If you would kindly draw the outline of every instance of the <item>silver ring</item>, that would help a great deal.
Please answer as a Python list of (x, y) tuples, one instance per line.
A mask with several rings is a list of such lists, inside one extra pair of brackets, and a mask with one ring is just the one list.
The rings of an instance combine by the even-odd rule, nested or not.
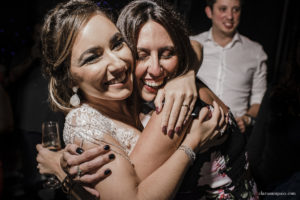
[(189, 105), (188, 104), (184, 104), (184, 105), (181, 106), (183, 107), (187, 107), (189, 110)]
[(220, 132), (220, 136), (224, 136), (223, 135), (225, 132), (226, 128), (227, 127), (223, 128), (218, 132)]
[(82, 176), (82, 171), (79, 166), (78, 164), (77, 169), (77, 176), (80, 177)]

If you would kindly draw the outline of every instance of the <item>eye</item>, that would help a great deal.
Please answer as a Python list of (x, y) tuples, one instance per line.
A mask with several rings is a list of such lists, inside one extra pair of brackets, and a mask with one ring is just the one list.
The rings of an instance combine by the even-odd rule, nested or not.
[(142, 51), (143, 52), (138, 52), (137, 59), (137, 60), (141, 61), (145, 60), (148, 56), (148, 54), (147, 53)]
[(160, 56), (160, 58), (164, 59), (168, 59), (174, 56), (175, 55), (175, 51), (173, 50), (166, 50), (162, 52)]
[(221, 12), (225, 12), (227, 8), (225, 7), (220, 7), (219, 10)]
[(240, 7), (235, 7), (234, 9), (233, 7), (233, 12), (236, 13), (240, 12), (241, 8), (240, 10)]
[(84, 60), (83, 64), (82, 65), (88, 64), (92, 64), (95, 63), (100, 56), (96, 54), (91, 54), (93, 55), (89, 56), (85, 59)]
[(124, 44), (124, 39), (121, 37), (117, 39), (112, 45), (112, 49), (114, 50), (118, 50), (122, 48)]

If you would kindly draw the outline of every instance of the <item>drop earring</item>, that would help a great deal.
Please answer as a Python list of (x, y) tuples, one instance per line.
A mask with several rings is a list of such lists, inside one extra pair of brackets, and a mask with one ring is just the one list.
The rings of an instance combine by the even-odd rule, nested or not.
[(72, 89), (74, 93), (74, 95), (72, 95), (70, 99), (70, 103), (73, 107), (77, 107), (80, 103), (80, 99), (77, 93), (78, 89), (78, 86), (74, 86)]

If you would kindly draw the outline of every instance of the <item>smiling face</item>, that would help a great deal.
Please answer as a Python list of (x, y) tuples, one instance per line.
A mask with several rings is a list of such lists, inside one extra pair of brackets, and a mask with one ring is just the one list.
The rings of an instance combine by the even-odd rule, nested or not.
[(123, 40), (121, 35), (114, 24), (109, 19), (102, 15), (98, 14), (95, 15), (83, 26), (75, 40), (72, 50), (70, 71), (72, 76), (75, 80), (76, 83), (84, 94), (87, 100), (122, 100), (127, 98), (132, 92), (133, 77), (132, 72), (133, 62), (133, 58), (130, 50)]
[(168, 33), (159, 23), (153, 21), (149, 21), (142, 26), (138, 35), (137, 50), (138, 58), (137, 58), (135, 74), (137, 79), (138, 89), (141, 96), (145, 101), (150, 101), (154, 99), (157, 93), (158, 89), (162, 87), (166, 81), (167, 77), (176, 71), (178, 64), (178, 57), (176, 53), (175, 46)]
[(241, 8), (240, 1), (241, 0), (216, 0), (216, 1), (213, 5), (213, 9), (211, 9), (208, 5), (205, 9), (207, 16), (212, 20), (212, 24), (213, 32), (216, 34), (220, 34), (224, 36), (230, 37), (234, 37), (233, 36), (240, 21)]

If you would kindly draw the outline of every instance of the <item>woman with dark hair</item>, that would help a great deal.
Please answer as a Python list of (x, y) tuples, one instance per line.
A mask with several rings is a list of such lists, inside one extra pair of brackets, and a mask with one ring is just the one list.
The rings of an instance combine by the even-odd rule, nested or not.
[[(190, 58), (185, 58), (183, 62), (179, 62), (181, 58), (191, 56), (189, 54), (191, 47), (188, 41), (186, 32), (183, 24), (177, 14), (169, 8), (154, 1), (141, 0), (137, 0), (130, 3), (124, 8), (119, 17), (118, 25), (127, 42), (131, 45), (136, 61), (135, 75), (140, 96), (147, 101), (151, 101), (155, 97), (156, 91), (151, 86), (167, 80), (168, 76), (166, 76), (164, 72), (168, 73), (173, 72), (175, 76), (181, 73), (180, 66), (183, 70)], [(201, 83), (199, 83), (199, 95), (202, 100), (198, 101), (204, 104), (211, 104), (214, 99), (221, 105), (229, 120), (227, 129), (224, 129), (224, 136), (218, 142), (214, 142), (213, 145), (203, 149), (197, 156), (195, 163), (189, 170), (184, 179), (176, 199), (199, 199), (203, 198), (210, 199), (246, 199), (257, 198), (256, 186), (249, 172), (247, 157), (245, 150), (245, 136), (241, 134), (230, 112), (224, 104), (206, 87)], [(141, 134), (140, 139), (147, 138), (148, 143), (142, 145), (138, 142), (130, 156), (138, 160), (142, 160), (144, 164), (134, 167), (139, 172), (138, 176), (142, 179), (146, 177), (162, 165), (174, 151), (172, 148), (176, 142), (176, 137), (172, 142), (163, 141), (159, 143), (153, 148), (154, 141), (158, 141), (161, 136), (156, 135), (151, 138), (146, 134)], [(69, 161), (78, 159), (75, 165), (91, 160), (84, 154), (77, 157), (75, 150), (70, 150), (64, 156), (65, 160)], [(147, 152), (145, 157), (141, 152)], [(139, 170), (140, 166), (144, 170)], [(173, 55), (176, 52), (177, 57)], [(90, 163), (92, 165), (91, 161), (84, 164)], [(147, 126), (144, 130), (148, 130)]]
[[(47, 15), (42, 32), (42, 39), (43, 53), (45, 60), (45, 72), (50, 80), (49, 85), (50, 99), (54, 107), (67, 113), (64, 130), (64, 140), (66, 144), (75, 144), (80, 145), (82, 149), (76, 149), (78, 153), (94, 147), (101, 153), (111, 152), (103, 157), (108, 160), (115, 160), (106, 165), (106, 170), (101, 168), (98, 172), (105, 176), (111, 175), (103, 181), (93, 183), (97, 191), (101, 192), (101, 199), (168, 199), (172, 197), (190, 164), (195, 158), (195, 153), (201, 150), (206, 142), (212, 140), (219, 132), (219, 128), (226, 127), (222, 109), (214, 102), (214, 110), (210, 119), (205, 119), (209, 112), (207, 108), (202, 108), (198, 118), (194, 119), (187, 135), (183, 138), (185, 132), (188, 127), (183, 128), (180, 135), (174, 135), (176, 144), (167, 136), (163, 135), (160, 128), (157, 124), (161, 122), (161, 115), (154, 114), (143, 134), (148, 137), (139, 139), (141, 127), (135, 111), (133, 88), (133, 75), (134, 59), (120, 32), (106, 14), (90, 1), (74, 0), (65, 3), (59, 4)], [(139, 167), (143, 161), (138, 159), (131, 154), (138, 140), (139, 145), (152, 142), (150, 150), (155, 146), (160, 147), (165, 142), (174, 144), (170, 151), (171, 155), (165, 163), (142, 179), (136, 175), (143, 173), (143, 168)], [(55, 173), (66, 184), (65, 173), (57, 167), (59, 153), (50, 151), (38, 145), (39, 154), (37, 158), (39, 163), (38, 167), (42, 173)], [(69, 170), (76, 169), (78, 179), (83, 180), (89, 176), (83, 165), (79, 165)], [(167, 70), (161, 68), (161, 76), (166, 77), (170, 74)], [(173, 55), (166, 56), (174, 60), (178, 60), (175, 51)], [(155, 157), (152, 162), (157, 162)], [(176, 64), (174, 70), (179, 67)], [(146, 153), (141, 157), (147, 157)], [(68, 145), (67, 149), (73, 146)]]

